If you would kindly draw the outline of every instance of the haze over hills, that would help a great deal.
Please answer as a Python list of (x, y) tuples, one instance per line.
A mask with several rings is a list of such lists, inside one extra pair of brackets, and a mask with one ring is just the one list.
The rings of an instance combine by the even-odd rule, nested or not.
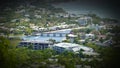
[(108, 0), (102, 1), (103, 0), (97, 1), (99, 0), (95, 0), (87, 1), (89, 0), (82, 1), (84, 0), (77, 0), (79, 1), (69, 2), (65, 3), (55, 4), (55, 8), (56, 7), (62, 8), (70, 13), (81, 14), (94, 13), (98, 15), (100, 15), (98, 16), (105, 18), (103, 17), (113, 18), (120, 19), (120, 16), (118, 15), (120, 10), (119, 11), (118, 4), (116, 4), (116, 2), (111, 3), (111, 1), (106, 1)]
[(108, 0), (1, 0), (0, 3), (1, 3), (0, 5), (2, 5), (1, 8), (1, 9), (7, 5), (8, 6), (10, 6), (14, 4), (14, 8), (15, 7), (22, 3), (26, 3), (24, 4), (28, 3), (32, 4), (37, 3), (42, 3), (40, 4), (48, 3), (57, 4), (55, 5), (56, 7), (65, 8), (63, 9), (71, 13), (79, 13), (79, 14), (83, 13), (87, 13), (91, 12), (97, 14), (102, 17), (108, 17), (113, 18), (120, 19), (120, 16), (118, 15), (120, 11), (118, 5), (119, 7), (119, 3), (118, 1)]

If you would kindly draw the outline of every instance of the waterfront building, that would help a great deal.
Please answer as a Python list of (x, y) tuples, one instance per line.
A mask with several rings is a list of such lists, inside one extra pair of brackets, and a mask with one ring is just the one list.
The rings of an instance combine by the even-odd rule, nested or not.
[(42, 41), (32, 40), (34, 41), (30, 40), (32, 41), (21, 41), (18, 46), (19, 47), (27, 47), (32, 46), (32, 49), (37, 50), (43, 50), (47, 48), (51, 48), (53, 44), (52, 42), (48, 41)]
[(78, 53), (81, 49), (86, 52), (93, 52), (93, 49), (92, 48), (81, 45), (70, 43), (57, 43), (59, 44), (54, 44), (53, 46), (53, 50), (54, 50), (60, 53), (67, 51)]

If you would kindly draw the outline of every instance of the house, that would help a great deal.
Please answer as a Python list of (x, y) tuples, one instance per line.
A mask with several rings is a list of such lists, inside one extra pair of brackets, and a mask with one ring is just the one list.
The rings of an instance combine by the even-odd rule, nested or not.
[(80, 32), (79, 35), (80, 35), (80, 39), (81, 39), (85, 40), (86, 36), (85, 38), (85, 32)]
[(88, 39), (94, 39), (95, 37), (95, 35), (93, 34), (85, 34), (85, 38)]
[(88, 27), (88, 28), (93, 29), (97, 31), (103, 29), (105, 29), (105, 26), (96, 24), (90, 24)]
[(31, 27), (34, 31), (38, 31), (39, 29), (39, 27), (37, 26), (30, 26), (30, 29)]
[(78, 36), (73, 34), (68, 34), (69, 39), (70, 37), (70, 42), (73, 43), (74, 42), (74, 38)]
[(60, 25), (59, 27), (65, 29), (63, 28), (68, 28), (69, 26), (65, 24), (64, 25)]
[(42, 18), (41, 15), (36, 15), (38, 14), (34, 15), (36, 18)]
[(52, 48), (50, 47), (54, 44), (52, 42), (48, 41), (42, 41), (33, 40), (29, 41), (21, 41), (18, 46), (19, 47), (30, 47), (32, 44), (32, 49), (37, 50), (43, 50), (47, 48)]
[(38, 28), (39, 31), (47, 31), (49, 29), (45, 28)]
[(82, 17), (78, 19), (78, 23), (82, 26), (84, 26), (88, 24), (88, 22), (89, 20), (91, 24), (92, 22), (92, 18), (90, 17)]
[(49, 27), (49, 30), (56, 30), (60, 29), (60, 26), (52, 26), (54, 27)]
[(82, 44), (86, 42), (85, 39), (82, 39), (78, 41), (81, 43)]
[(79, 18), (78, 22), (79, 24), (84, 26), (85, 25), (87, 24), (87, 20), (83, 18)]

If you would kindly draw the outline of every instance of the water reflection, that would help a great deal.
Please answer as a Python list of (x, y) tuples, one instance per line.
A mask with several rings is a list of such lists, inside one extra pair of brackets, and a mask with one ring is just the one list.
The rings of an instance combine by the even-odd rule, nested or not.
[[(56, 42), (62, 42), (62, 40), (65, 40), (66, 39), (66, 35), (70, 33), (71, 29), (65, 29), (60, 31), (54, 31), (54, 32), (50, 32), (51, 34), (49, 36), (47, 36), (47, 33), (43, 34), (43, 36), (40, 35), (39, 36), (25, 36), (22, 38), (23, 40), (40, 40), (40, 41), (46, 41), (50, 39), (53, 39), (56, 40)], [(56, 34), (56, 36), (53, 36), (53, 34)], [(62, 36), (59, 35), (62, 34)], [(52, 33), (54, 33), (52, 34)]]

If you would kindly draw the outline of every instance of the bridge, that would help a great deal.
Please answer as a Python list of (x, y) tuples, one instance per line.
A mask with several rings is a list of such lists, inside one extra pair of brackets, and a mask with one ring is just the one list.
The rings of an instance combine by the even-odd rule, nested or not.
[(42, 37), (64, 37), (69, 33), (38, 33), (40, 34), (36, 34)]
[[(70, 33), (64, 33), (60, 31), (63, 31), (75, 29), (83, 29), (88, 27), (78, 27), (76, 28), (69, 29), (57, 30), (55, 31), (45, 32), (34, 34), (35, 35), (45, 37), (64, 37), (68, 34)], [(60, 32), (61, 32), (61, 33), (60, 34)]]

